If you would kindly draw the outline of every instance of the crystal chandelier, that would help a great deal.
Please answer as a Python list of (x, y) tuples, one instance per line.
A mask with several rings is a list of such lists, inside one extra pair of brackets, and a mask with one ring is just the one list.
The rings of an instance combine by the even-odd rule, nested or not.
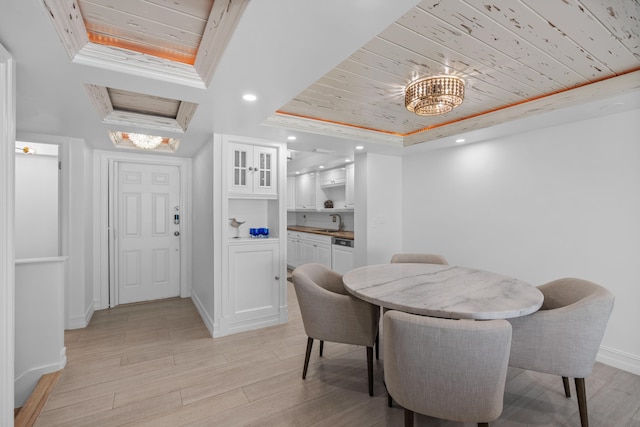
[(138, 148), (150, 150), (154, 149), (159, 146), (163, 142), (163, 138), (159, 136), (154, 136), (145, 134), (131, 133), (127, 134), (129, 140)]
[(451, 76), (440, 76), (422, 79), (414, 82), (408, 85), (405, 92), (405, 105), (408, 110), (422, 116), (429, 116), (447, 113), (462, 103), (464, 98), (464, 81), (459, 78)]

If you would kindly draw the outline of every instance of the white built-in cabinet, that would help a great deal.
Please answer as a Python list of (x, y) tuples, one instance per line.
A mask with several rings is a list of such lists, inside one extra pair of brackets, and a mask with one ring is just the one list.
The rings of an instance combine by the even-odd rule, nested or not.
[(272, 241), (266, 240), (255, 242), (241, 242), (229, 245), (229, 260), (228, 307), (231, 319), (230, 323), (231, 329), (243, 329), (243, 326), (253, 324), (257, 320), (277, 317), (280, 306), (280, 268), (279, 241)]
[(347, 165), (345, 169), (345, 206), (347, 209), (351, 209), (355, 208), (355, 166), (352, 162), (351, 164)]
[(343, 167), (331, 169), (317, 173), (307, 173), (295, 176), (288, 177), (287, 182), (287, 191), (288, 197), (287, 210), (321, 210), (325, 208), (324, 202), (330, 199), (333, 203), (333, 209), (342, 209), (351, 210), (355, 208), (355, 165), (351, 163)]
[(317, 209), (316, 194), (316, 184), (317, 174), (313, 173), (308, 173), (300, 175), (296, 176), (295, 197), (295, 205), (297, 209)]
[[(214, 321), (214, 336), (222, 336), (286, 322), (287, 316), (286, 278), (285, 251), (286, 210), (284, 189), (286, 185), (286, 145), (282, 143), (228, 135), (216, 135), (221, 145), (222, 200), (220, 213), (221, 231), (219, 236), (221, 243), (220, 281), (213, 284), (218, 303)], [(269, 238), (252, 238), (249, 232), (250, 228), (269, 228)], [(232, 219), (243, 224), (234, 228)]]
[(299, 265), (297, 257), (299, 241), (298, 237), (292, 232), (288, 232), (287, 237), (287, 264), (290, 268), (294, 268)]
[(293, 231), (289, 231), (287, 239), (288, 251), (295, 251), (295, 255), (288, 255), (287, 263), (289, 267), (294, 268), (300, 265), (311, 263), (319, 263), (331, 268), (332, 264), (332, 259), (331, 249), (332, 237), (323, 235)]
[(320, 174), (320, 187), (328, 187), (345, 185), (346, 179), (346, 172), (345, 168), (337, 168), (324, 171)]
[(239, 143), (229, 143), (229, 167), (228, 171), (229, 177), (229, 195), (240, 195), (250, 197), (277, 197), (277, 159), (276, 155), (277, 151), (275, 148)]

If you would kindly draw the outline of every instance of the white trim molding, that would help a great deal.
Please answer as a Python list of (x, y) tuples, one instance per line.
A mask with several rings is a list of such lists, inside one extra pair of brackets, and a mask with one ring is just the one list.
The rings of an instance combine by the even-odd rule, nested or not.
[(627, 371), (636, 375), (640, 375), (640, 358), (636, 355), (628, 353), (608, 347), (601, 346), (597, 356), (597, 361), (610, 366)]
[(15, 338), (14, 327), (15, 287), (14, 233), (15, 151), (15, 120), (16, 108), (15, 85), (15, 62), (7, 50), (0, 43), (0, 426), (13, 426), (14, 422), (13, 414), (14, 402), (14, 358)]

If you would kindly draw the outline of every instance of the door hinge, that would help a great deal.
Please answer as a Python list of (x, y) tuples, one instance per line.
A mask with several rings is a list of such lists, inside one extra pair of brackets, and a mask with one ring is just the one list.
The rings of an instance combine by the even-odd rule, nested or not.
[(58, 166), (59, 170), (62, 170), (62, 164), (60, 160), (58, 163)]

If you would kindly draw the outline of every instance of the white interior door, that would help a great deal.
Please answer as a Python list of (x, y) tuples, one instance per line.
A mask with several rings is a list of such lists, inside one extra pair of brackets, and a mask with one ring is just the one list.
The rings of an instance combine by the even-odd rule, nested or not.
[(180, 215), (180, 174), (177, 166), (158, 165), (118, 162), (116, 166), (116, 205), (115, 214), (117, 301), (120, 304), (180, 296), (180, 225), (175, 223), (175, 215)]

